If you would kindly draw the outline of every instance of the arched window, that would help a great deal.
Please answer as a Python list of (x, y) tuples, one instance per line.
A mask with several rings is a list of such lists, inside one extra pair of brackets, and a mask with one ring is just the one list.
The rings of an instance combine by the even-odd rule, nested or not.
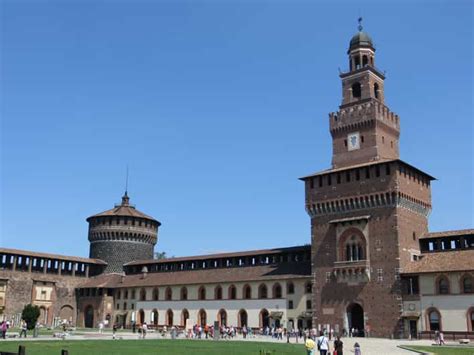
[(349, 261), (355, 261), (366, 260), (366, 242), (364, 237), (361, 233), (357, 232), (349, 231), (349, 234), (343, 235), (340, 240), (340, 260)]
[(225, 310), (223, 309), (221, 309), (218, 314), (218, 321), (220, 326), (227, 326), (227, 314)]
[(222, 298), (222, 287), (220, 286), (216, 286), (215, 289), (215, 299), (217, 300), (221, 300)]
[(368, 57), (365, 55), (363, 55), (362, 60), (362, 64), (364, 67), (368, 65)]
[(120, 299), (121, 297), (121, 292), (119, 289), (117, 292), (117, 297), (115, 298)]
[(357, 82), (352, 85), (352, 94), (353, 98), (361, 98), (361, 84)]
[(150, 319), (152, 324), (156, 327), (158, 324), (158, 315), (159, 315), (157, 310), (155, 309), (153, 309), (150, 315)]
[(234, 285), (230, 285), (232, 286), (229, 286), (228, 293), (228, 298), (231, 299), (236, 299), (236, 287)]
[(306, 282), (305, 287), (305, 293), (309, 294), (312, 293), (312, 285), (311, 281), (307, 281), (309, 282)]
[(287, 294), (294, 294), (294, 285), (291, 281), (287, 283)]
[(201, 286), (198, 291), (198, 296), (199, 300), (205, 300), (206, 298), (206, 290), (204, 286)]
[(374, 83), (374, 94), (375, 98), (377, 98), (378, 100), (379, 96), (379, 87), (378, 83)]
[(143, 287), (140, 291), (140, 301), (146, 301), (146, 291)]
[(439, 311), (435, 309), (431, 309), (429, 310), (428, 311), (428, 320), (429, 330), (434, 331), (439, 330), (437, 331), (441, 330), (441, 317)]
[(267, 286), (264, 284), (262, 284), (259, 286), (258, 293), (259, 298), (264, 299), (266, 299), (268, 297)]
[(167, 287), (165, 293), (165, 300), (172, 300), (172, 289), (169, 287)]
[(198, 318), (199, 326), (200, 324), (203, 328), (207, 323), (207, 315), (204, 309), (201, 309), (198, 314)]
[(170, 309), (168, 309), (166, 315), (166, 323), (168, 326), (172, 326), (174, 323), (174, 318), (173, 320), (174, 316), (173, 311)]
[(183, 309), (181, 315), (181, 326), (185, 327), (186, 325), (186, 320), (189, 319), (189, 313), (187, 309)]
[(438, 294), (449, 294), (450, 291), (449, 287), (449, 283), (448, 279), (444, 276), (442, 276), (438, 279), (437, 284), (437, 288)]
[(465, 293), (473, 293), (473, 280), (472, 276), (468, 275), (465, 275), (462, 279), (462, 292)]
[(180, 299), (183, 300), (187, 300), (188, 298), (187, 288), (186, 287), (182, 287), (180, 291)]
[(159, 295), (158, 288), (154, 288), (152, 293), (152, 297), (154, 301), (158, 301), (159, 297)]
[(248, 316), (246, 310), (242, 309), (241, 309), (238, 314), (238, 325), (241, 329), (244, 325), (245, 327), (248, 323)]
[(281, 298), (282, 296), (282, 289), (280, 284), (278, 283), (276, 283), (273, 287), (273, 298)]
[(358, 55), (354, 57), (355, 69), (359, 69), (360, 67), (360, 58)]
[(252, 298), (251, 291), (251, 286), (247, 284), (245, 286), (244, 284), (243, 291), (243, 298), (246, 299), (250, 299)]

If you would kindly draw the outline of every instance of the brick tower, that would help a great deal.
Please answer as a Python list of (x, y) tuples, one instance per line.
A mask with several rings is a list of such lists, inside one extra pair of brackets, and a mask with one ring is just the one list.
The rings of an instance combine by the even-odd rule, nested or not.
[(129, 198), (127, 192), (124, 193), (121, 204), (117, 204), (114, 208), (92, 216), (86, 219), (89, 224), (88, 238), (90, 242), (90, 258), (102, 259), (108, 263), (105, 273), (123, 272), (123, 264), (135, 260), (153, 259), (154, 246), (157, 241), (158, 228), (162, 224), (153, 218), (137, 210), (134, 206), (129, 204)]
[(356, 328), (361, 331), (369, 329), (373, 336), (399, 336), (402, 332), (400, 273), (405, 265), (419, 252), (418, 237), (427, 231), (427, 219), (431, 206), (430, 184), (432, 177), (399, 159), (399, 117), (388, 109), (384, 102), (384, 75), (375, 66), (375, 49), (370, 37), (359, 23), (359, 32), (352, 37), (348, 50), (349, 70), (340, 74), (343, 92), (339, 111), (329, 114), (329, 125), (333, 143), (332, 168), (303, 178), (305, 185), (305, 199), (306, 209), (311, 219), (312, 255), (314, 280), (313, 305), (313, 322), (315, 327), (331, 327), (340, 332), (344, 329)]

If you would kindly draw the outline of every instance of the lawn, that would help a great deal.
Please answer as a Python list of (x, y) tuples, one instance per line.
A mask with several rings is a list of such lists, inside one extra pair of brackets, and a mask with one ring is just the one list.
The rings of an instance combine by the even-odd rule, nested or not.
[(447, 347), (441, 346), (443, 347), (435, 346), (416, 346), (408, 345), (410, 346), (406, 346), (406, 348), (420, 351), (427, 352), (439, 355), (474, 355), (474, 347)]
[(115, 355), (142, 354), (183, 354), (188, 355), (201, 354), (212, 355), (233, 354), (237, 355), (244, 354), (260, 354), (260, 350), (265, 350), (264, 354), (272, 354), (302, 355), (306, 353), (303, 344), (270, 343), (258, 342), (236, 341), (216, 341), (194, 340), (168, 340), (87, 340), (65, 341), (46, 341), (10, 342), (0, 343), (0, 351), (17, 351), (20, 344), (25, 345), (27, 355), (49, 355), (60, 354), (62, 349), (68, 350), (70, 355), (98, 355), (111, 354)]

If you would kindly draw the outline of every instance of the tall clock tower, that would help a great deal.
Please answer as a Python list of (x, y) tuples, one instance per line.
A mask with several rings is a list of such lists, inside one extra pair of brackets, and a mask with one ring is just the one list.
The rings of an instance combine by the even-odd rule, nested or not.
[(311, 220), (312, 258), (314, 280), (312, 309), (314, 327), (331, 328), (341, 333), (343, 329), (357, 328), (361, 335), (369, 328), (372, 335), (386, 337), (392, 336), (397, 337), (403, 332), (402, 325), (403, 307), (400, 282), (400, 273), (405, 265), (419, 254), (418, 238), (428, 230), (427, 218), (431, 208), (431, 176), (399, 159), (400, 118), (386, 106), (384, 94), (385, 76), (375, 65), (375, 48), (371, 37), (359, 26), (359, 30), (351, 39), (348, 50), (348, 71), (340, 74), (342, 82), (342, 102), (337, 112), (329, 114), (329, 126), (332, 139), (333, 151), (331, 168), (302, 178), (305, 183), (305, 206)]

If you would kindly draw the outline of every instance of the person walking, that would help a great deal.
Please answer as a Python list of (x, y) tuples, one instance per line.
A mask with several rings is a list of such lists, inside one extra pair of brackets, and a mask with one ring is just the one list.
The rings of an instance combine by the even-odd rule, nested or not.
[(145, 339), (146, 337), (147, 332), (148, 328), (147, 324), (145, 321), (142, 326), (142, 339)]
[(307, 351), (307, 355), (314, 355), (315, 346), (315, 342), (309, 337), (308, 337), (305, 342), (305, 347)]
[(113, 328), (113, 332), (112, 336), (115, 341), (116, 337), (117, 326), (114, 322)]
[(2, 339), (5, 339), (6, 337), (7, 329), (7, 325), (6, 321), (4, 321), (0, 324), (0, 328)]
[(323, 331), (321, 331), (317, 342), (318, 348), (319, 352), (320, 350), (320, 355), (327, 355), (329, 352), (329, 341), (327, 337), (325, 336)]
[(334, 342), (334, 355), (343, 355), (343, 342), (341, 341), (339, 336), (337, 336), (335, 341)]
[(360, 346), (357, 342), (354, 345), (354, 355), (361, 355), (361, 351)]
[(23, 334), (26, 339), (27, 335), (27, 325), (26, 321), (22, 320), (21, 325), (21, 330), (19, 338), (20, 337), (21, 338)]

